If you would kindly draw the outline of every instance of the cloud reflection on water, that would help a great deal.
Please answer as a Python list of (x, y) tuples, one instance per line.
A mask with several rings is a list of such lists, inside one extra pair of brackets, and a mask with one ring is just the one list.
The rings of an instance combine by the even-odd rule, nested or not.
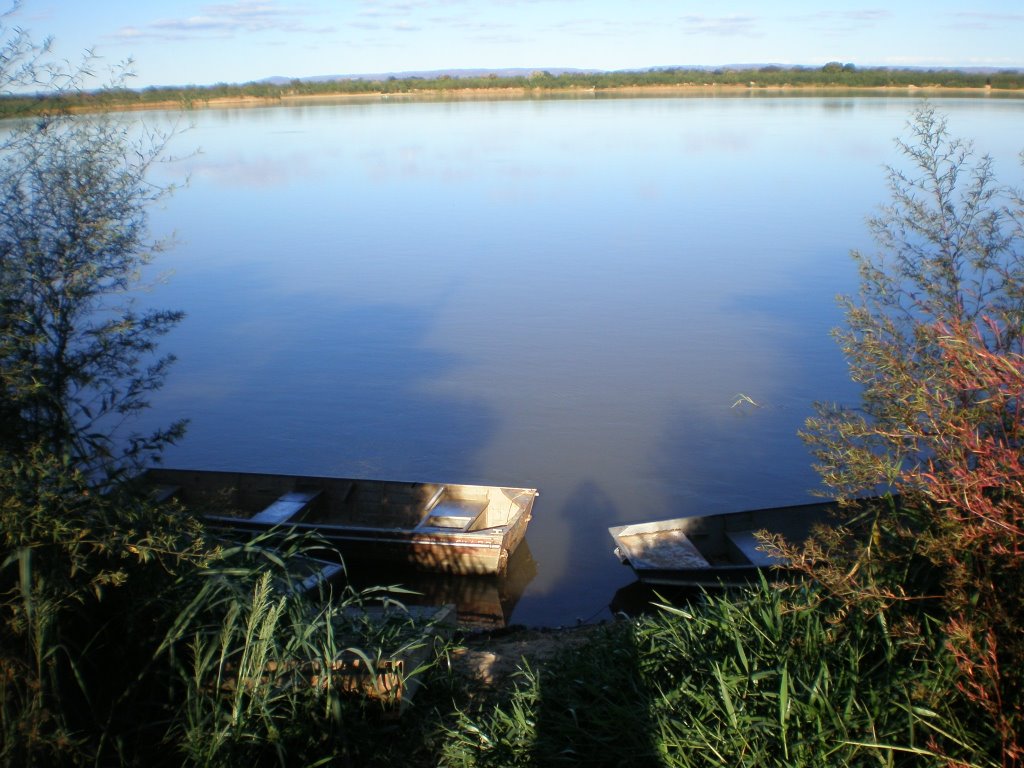
[[(833, 109), (828, 99), (648, 99), (632, 101), (568, 101), (340, 106), (198, 114), (196, 138), (204, 149), (190, 188), (172, 200), (155, 224), (179, 229), (184, 245), (161, 262), (178, 273), (153, 301), (185, 309), (190, 317), (165, 343), (182, 358), (152, 417), (192, 416), (192, 432), (167, 463), (226, 468), (537, 486), (541, 491), (528, 535), (538, 572), (517, 609), (516, 621), (557, 623), (588, 612), (631, 578), (612, 558), (605, 527), (617, 522), (800, 501), (814, 481), (796, 431), (812, 400), (849, 397), (844, 367), (826, 332), (838, 320), (831, 296), (853, 285), (848, 249), (866, 243), (862, 217), (884, 198), (881, 172), (912, 102), (886, 99)], [(741, 392), (765, 405), (744, 413), (730, 407)], [(1018, 125), (1019, 108), (995, 110), (1004, 127)]]

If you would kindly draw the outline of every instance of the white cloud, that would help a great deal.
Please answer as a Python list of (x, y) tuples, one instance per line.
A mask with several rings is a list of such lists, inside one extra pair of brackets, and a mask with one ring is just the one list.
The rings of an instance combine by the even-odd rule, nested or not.
[(428, 3), (420, 1), (404, 2), (381, 0), (361, 0), (359, 16), (366, 17), (384, 17), (407, 16), (419, 10), (429, 7)]
[(953, 14), (955, 27), (979, 30), (990, 30), (1004, 27), (1009, 24), (1024, 24), (1024, 13), (1001, 13), (987, 12), (967, 11)]
[(733, 15), (716, 17), (699, 15), (688, 15), (680, 18), (685, 33), (694, 35), (703, 34), (722, 36), (750, 35), (756, 33), (760, 19), (752, 16)]
[(168, 39), (181, 39), (191, 37), (229, 37), (242, 33), (258, 33), (268, 31), (303, 31), (308, 32), (327, 31), (312, 29), (305, 24), (310, 12), (300, 7), (285, 7), (273, 2), (264, 2), (260, 0), (241, 0), (240, 2), (209, 5), (203, 8), (201, 14), (188, 17), (158, 19), (144, 25), (127, 26), (120, 29), (116, 36), (123, 39), (157, 38)]

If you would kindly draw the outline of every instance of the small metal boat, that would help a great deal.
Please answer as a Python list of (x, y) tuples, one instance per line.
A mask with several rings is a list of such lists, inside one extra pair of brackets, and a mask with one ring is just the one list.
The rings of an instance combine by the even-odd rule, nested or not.
[(756, 532), (763, 531), (781, 535), (791, 543), (799, 543), (805, 540), (815, 525), (827, 523), (837, 506), (835, 501), (802, 505), (680, 518), (612, 527), (608, 529), (615, 543), (615, 553), (623, 563), (632, 567), (640, 580), (650, 584), (711, 587), (742, 583), (756, 576), (760, 570), (775, 567), (785, 567), (786, 561), (777, 550), (762, 543)]
[(346, 561), (400, 564), (427, 571), (463, 575), (504, 575), (510, 554), (522, 543), (537, 493), (536, 489), (452, 484), (404, 482), (267, 474), (152, 468), (141, 477), (155, 499), (179, 501), (185, 507), (203, 516), (207, 523), (234, 536), (246, 532), (255, 534), (278, 527), (317, 534), (338, 550)]

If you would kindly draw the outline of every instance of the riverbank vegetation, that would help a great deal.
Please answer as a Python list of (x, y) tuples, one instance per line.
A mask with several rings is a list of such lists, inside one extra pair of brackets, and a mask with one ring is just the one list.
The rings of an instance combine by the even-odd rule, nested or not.
[(1021, 190), (998, 183), (991, 158), (976, 155), (970, 144), (951, 135), (943, 116), (927, 106), (915, 112), (908, 139), (899, 143), (904, 163), (889, 170), (890, 201), (869, 223), (879, 250), (874, 254), (853, 253), (861, 274), (860, 294), (843, 299), (848, 323), (836, 335), (863, 394), (859, 409), (821, 404), (805, 435), (815, 450), (823, 479), (836, 494), (846, 496), (884, 487), (899, 495), (900, 504), (880, 505), (857, 526), (837, 530), (804, 553), (804, 570), (850, 611), (897, 611), (906, 633), (921, 632), (924, 621), (939, 620), (945, 635), (944, 650), (955, 658), (960, 674), (956, 687), (997, 739), (1003, 766), (1024, 766), (1024, 412), (1024, 201)]
[(168, 107), (196, 108), (226, 102), (253, 100), (274, 101), (306, 97), (392, 95), (425, 96), (477, 91), (481, 94), (538, 95), (561, 93), (615, 92), (622, 89), (704, 88), (712, 87), (756, 89), (803, 88), (885, 89), (930, 88), (987, 90), (1005, 92), (1024, 90), (1024, 72), (1005, 70), (982, 73), (951, 69), (912, 69), (865, 67), (832, 62), (822, 67), (692, 68), (668, 68), (634, 71), (553, 74), (543, 70), (520, 76), (464, 76), (357, 78), (330, 80), (291, 80), (286, 83), (258, 82), (204, 86), (151, 87), (140, 89), (117, 88), (92, 91), (65, 92), (58, 95), (6, 96), (0, 100), (0, 118), (62, 108), (90, 111)]
[[(997, 183), (991, 162), (951, 135), (942, 117), (927, 107), (914, 114), (901, 165), (890, 170), (891, 201), (871, 223), (879, 253), (855, 256), (861, 269), (861, 293), (846, 300), (847, 327), (837, 335), (865, 398), (858, 408), (823, 405), (806, 429), (828, 486), (842, 496), (889, 489), (896, 494), (790, 554), (806, 579), (660, 606), (648, 616), (610, 622), (542, 664), (526, 665), (503, 686), (483, 689), (447, 663), (456, 649), (441, 646), (412, 709), (396, 721), (379, 701), (351, 692), (336, 661), (347, 656), (371, 671), (416, 637), (406, 626), (365, 621), (364, 607), (380, 595), (351, 591), (342, 580), (330, 593), (299, 594), (293, 576), (311, 543), (288, 535), (269, 546), (218, 541), (183, 510), (134, 493), (128, 477), (184, 432), (177, 423), (142, 437), (124, 432), (122, 422), (142, 410), (171, 365), (156, 343), (181, 317), (177, 312), (137, 313), (129, 305), (139, 269), (157, 250), (146, 232), (146, 209), (165, 192), (149, 186), (146, 171), (165, 154), (164, 136), (136, 145), (116, 125), (58, 110), (20, 126), (0, 148), (0, 579), (0, 765), (525, 765), (802, 766), (871, 765), (1023, 766), (1024, 671), (1024, 410), (1024, 202), (1019, 191)], [(18, 35), (7, 38), (0, 83), (37, 83), (43, 51)]]

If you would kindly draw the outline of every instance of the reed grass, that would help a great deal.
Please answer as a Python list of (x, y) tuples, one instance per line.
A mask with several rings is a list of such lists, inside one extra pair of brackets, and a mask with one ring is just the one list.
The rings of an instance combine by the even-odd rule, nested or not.
[(456, 767), (513, 765), (664, 766), (858, 766), (947, 765), (955, 758), (963, 765), (985, 765), (972, 725), (959, 713), (950, 663), (938, 632), (903, 636), (891, 629), (882, 615), (832, 616), (813, 589), (798, 586), (776, 587), (763, 582), (743, 595), (706, 596), (698, 605), (662, 607), (656, 616), (618, 623), (595, 635), (587, 648), (569, 650), (542, 671), (524, 666), (519, 686), (508, 702), (495, 709), (463, 709), (448, 730), (440, 765)]
[[(221, 568), (206, 574), (204, 586), (177, 620), (157, 651), (171, 659), (177, 684), (183, 688), (165, 740), (178, 746), (186, 763), (205, 766), (284, 765), (335, 759), (351, 760), (368, 749), (365, 737), (370, 721), (377, 721), (398, 707), (398, 688), (386, 688), (380, 682), (384, 668), (402, 689), (424, 668), (396, 669), (391, 661), (434, 641), (421, 620), (414, 619), (391, 596), (395, 589), (356, 592), (348, 588), (328, 589), (323, 600), (312, 600), (292, 589), (287, 567), (276, 573), (244, 567), (233, 560), (264, 556), (277, 557), (281, 549), (261, 550), (257, 544), (235, 547)], [(280, 548), (283, 537), (277, 536), (274, 543)], [(373, 614), (372, 608), (389, 610)]]

